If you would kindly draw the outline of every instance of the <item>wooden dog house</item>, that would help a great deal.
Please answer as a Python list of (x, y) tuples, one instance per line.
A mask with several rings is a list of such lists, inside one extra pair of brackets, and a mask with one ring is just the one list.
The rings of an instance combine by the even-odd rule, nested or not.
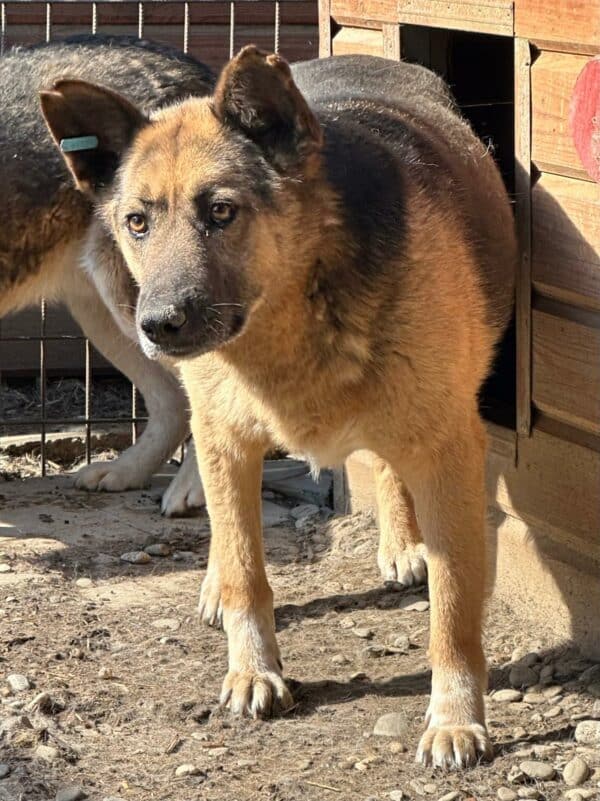
[[(320, 54), (365, 53), (418, 62), (433, 68), (448, 80), (461, 107), (480, 135), (491, 143), (514, 201), (521, 252), (517, 288), (514, 338), (510, 331), (481, 405), (489, 421), (490, 444), (488, 479), (490, 528), (497, 592), (535, 624), (557, 636), (575, 640), (586, 651), (600, 657), (600, 184), (600, 59), (600, 0), (456, 0), (320, 0)], [(375, 507), (369, 454), (363, 451), (350, 459), (343, 474), (338, 475), (336, 501), (338, 508), (355, 509)]]

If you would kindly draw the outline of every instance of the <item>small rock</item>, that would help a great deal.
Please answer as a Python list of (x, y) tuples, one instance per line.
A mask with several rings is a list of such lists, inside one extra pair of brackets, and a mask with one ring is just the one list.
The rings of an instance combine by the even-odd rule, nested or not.
[(516, 801), (517, 797), (517, 793), (511, 789), (504, 787), (500, 787), (497, 791), (497, 796), (500, 801)]
[(406, 796), (403, 792), (402, 790), (394, 790), (389, 793), (389, 797), (390, 801), (406, 801)]
[(353, 673), (350, 677), (350, 681), (354, 682), (361, 681), (369, 681), (369, 675), (362, 671), (360, 671)]
[(167, 629), (173, 631), (177, 631), (180, 627), (180, 621), (174, 618), (161, 618), (153, 621), (151, 624), (154, 627), (160, 629)]
[(420, 795), (424, 795), (424, 790), (423, 783), (416, 779), (411, 781), (410, 782), (410, 786), (416, 794)]
[(505, 703), (509, 703), (518, 702), (522, 700), (523, 696), (521, 692), (517, 690), (513, 689), (503, 689), (498, 691), (493, 694), (492, 699), (494, 702)]
[(587, 692), (594, 697), (599, 698), (600, 698), (600, 682), (596, 682), (587, 686)]
[(598, 790), (591, 788), (574, 788), (565, 792), (565, 798), (569, 801), (587, 801), (587, 799), (593, 799), (597, 801), (598, 795)]
[(99, 553), (92, 558), (92, 563), (97, 566), (102, 567), (117, 564), (120, 562), (119, 558), (114, 556), (110, 554), (103, 553)]
[(595, 701), (591, 711), (591, 717), (595, 719), (600, 719), (600, 700), (596, 701)]
[(404, 713), (388, 713), (381, 716), (377, 721), (374, 727), (373, 734), (379, 736), (385, 736), (398, 738), (402, 740), (406, 737), (409, 731), (409, 725)]
[(549, 664), (543, 666), (540, 671), (539, 677), (542, 682), (551, 680), (554, 674), (554, 665)]
[(114, 674), (110, 666), (104, 666), (99, 669), (98, 674), (98, 679), (106, 680), (110, 680), (114, 678)]
[(527, 781), (527, 777), (525, 773), (517, 766), (512, 766), (507, 775), (508, 781), (513, 784), (521, 784)]
[(450, 791), (438, 799), (438, 801), (455, 801), (460, 798), (461, 793), (458, 791)]
[(386, 655), (386, 650), (385, 646), (381, 645), (369, 645), (365, 650), (368, 656), (372, 658), (380, 658)]
[(524, 787), (519, 789), (517, 792), (518, 797), (524, 799), (542, 799), (542, 794), (537, 788), (533, 787)]
[(0, 574), (3, 573), (8, 573), (12, 572), (12, 568), (9, 564), (5, 563), (0, 563)]
[(404, 753), (407, 751), (407, 747), (404, 743), (397, 741), (392, 741), (389, 745), (389, 751), (393, 754)]
[(0, 779), (6, 778), (10, 773), (11, 769), (9, 765), (5, 763), (0, 763)]
[(586, 720), (579, 723), (578, 724), (575, 730), (575, 739), (576, 741), (585, 745), (598, 746), (600, 745), (600, 721), (596, 720)]
[(200, 774), (201, 770), (197, 767), (190, 763), (180, 765), (176, 769), (174, 774), (178, 777), (191, 776)]
[(538, 762), (529, 760), (520, 763), (519, 768), (526, 776), (532, 779), (542, 781), (547, 781), (553, 779), (556, 773), (554, 767), (548, 763)]
[(588, 668), (581, 673), (579, 680), (582, 684), (586, 685), (595, 683), (600, 681), (600, 664), (596, 664)]
[(553, 706), (543, 713), (543, 717), (546, 719), (550, 719), (558, 717), (562, 714), (562, 708), (559, 706)]
[(60, 754), (59, 749), (51, 746), (40, 744), (35, 750), (34, 754), (36, 758), (41, 759), (48, 762), (54, 762), (58, 758)]
[(333, 664), (342, 665), (346, 665), (352, 661), (344, 655), (340, 653), (333, 655), (331, 660)]
[(164, 543), (154, 543), (145, 547), (144, 551), (151, 556), (164, 557), (169, 556), (171, 552), (170, 548)]
[(509, 677), (509, 682), (513, 688), (529, 687), (536, 684), (538, 679), (537, 674), (531, 668), (526, 666), (516, 665), (510, 670)]
[(543, 695), (549, 699), (555, 698), (559, 696), (563, 693), (563, 689), (561, 685), (554, 685), (546, 687), (543, 691)]
[(578, 756), (576, 756), (567, 763), (563, 770), (563, 779), (568, 786), (575, 787), (585, 782), (589, 775), (590, 769), (585, 760)]
[(512, 734), (513, 738), (517, 740), (523, 739), (523, 738), (527, 737), (528, 733), (526, 729), (522, 727), (517, 727), (513, 730)]
[(81, 786), (70, 786), (58, 790), (55, 797), (56, 801), (80, 801), (88, 796)]
[(362, 628), (354, 628), (353, 633), (356, 637), (364, 639), (371, 639), (374, 635), (373, 631), (368, 628), (360, 627)]
[(545, 703), (547, 699), (544, 695), (539, 693), (527, 692), (523, 697), (523, 702), (529, 704), (535, 705)]
[(190, 551), (175, 551), (172, 555), (172, 559), (175, 561), (189, 561), (195, 558), (196, 554)]
[(431, 795), (435, 793), (436, 793), (437, 789), (436, 785), (432, 783), (428, 783), (423, 785), (423, 789), (424, 793)]
[(124, 553), (120, 557), (121, 561), (127, 562), (133, 564), (149, 564), (152, 560), (150, 555), (144, 551), (132, 551)]
[(21, 674), (14, 673), (7, 676), (6, 680), (10, 688), (14, 692), (22, 692), (30, 689), (30, 683), (28, 679), (25, 675)]
[(339, 624), (340, 628), (347, 629), (352, 628), (356, 625), (354, 621), (352, 619), (348, 618), (342, 618), (342, 619)]
[(75, 583), (77, 587), (82, 588), (89, 588), (93, 586), (93, 581), (89, 578), (83, 577), (78, 579), (77, 579)]
[(411, 643), (408, 634), (402, 634), (394, 639), (393, 643), (393, 647), (399, 651), (397, 652), (405, 654), (409, 652)]
[(405, 611), (414, 611), (423, 612), (429, 609), (429, 602), (415, 595), (409, 595), (402, 599), (399, 604), (399, 608)]

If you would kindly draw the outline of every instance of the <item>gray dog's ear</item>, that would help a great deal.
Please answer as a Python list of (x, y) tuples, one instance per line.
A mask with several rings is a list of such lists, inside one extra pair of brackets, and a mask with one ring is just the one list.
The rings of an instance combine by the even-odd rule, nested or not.
[(322, 144), (322, 133), (320, 125), (293, 80), (289, 66), (283, 59), (276, 55), (268, 55), (251, 45), (244, 48), (224, 69), (217, 84), (213, 99), (213, 107), (216, 115), (222, 122), (239, 130), (261, 147), (267, 158), (279, 169), (284, 170), (300, 166), (310, 154), (317, 152)]
[(120, 163), (136, 132), (148, 123), (148, 119), (136, 107), (123, 97), (105, 88), (77, 80), (61, 80), (54, 84), (52, 91), (40, 92), (40, 100), (43, 114), (50, 131), (60, 150), (81, 191), (92, 195), (111, 182)]

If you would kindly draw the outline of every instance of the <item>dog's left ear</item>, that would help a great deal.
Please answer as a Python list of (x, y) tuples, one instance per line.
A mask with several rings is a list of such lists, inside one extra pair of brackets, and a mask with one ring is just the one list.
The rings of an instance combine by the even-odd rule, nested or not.
[(319, 150), (322, 144), (322, 129), (293, 80), (289, 65), (277, 55), (268, 55), (252, 45), (244, 48), (224, 69), (217, 84), (213, 99), (213, 106), (216, 116), (225, 124), (240, 130), (260, 147), (275, 167), (283, 172), (300, 168), (308, 157)]
[(122, 96), (106, 88), (78, 80), (61, 80), (54, 85), (53, 90), (40, 93), (40, 102), (46, 123), (81, 191), (92, 196), (111, 183), (125, 153), (138, 130), (148, 123), (148, 119), (135, 106)]

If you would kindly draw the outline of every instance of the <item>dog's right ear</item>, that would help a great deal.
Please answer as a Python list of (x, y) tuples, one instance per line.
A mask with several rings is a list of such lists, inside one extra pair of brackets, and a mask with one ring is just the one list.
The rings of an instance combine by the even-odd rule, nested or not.
[(40, 99), (43, 115), (50, 131), (75, 179), (78, 189), (89, 195), (93, 195), (111, 182), (134, 136), (148, 121), (141, 111), (120, 95), (108, 89), (79, 80), (61, 80), (54, 84), (52, 91), (40, 92)]

